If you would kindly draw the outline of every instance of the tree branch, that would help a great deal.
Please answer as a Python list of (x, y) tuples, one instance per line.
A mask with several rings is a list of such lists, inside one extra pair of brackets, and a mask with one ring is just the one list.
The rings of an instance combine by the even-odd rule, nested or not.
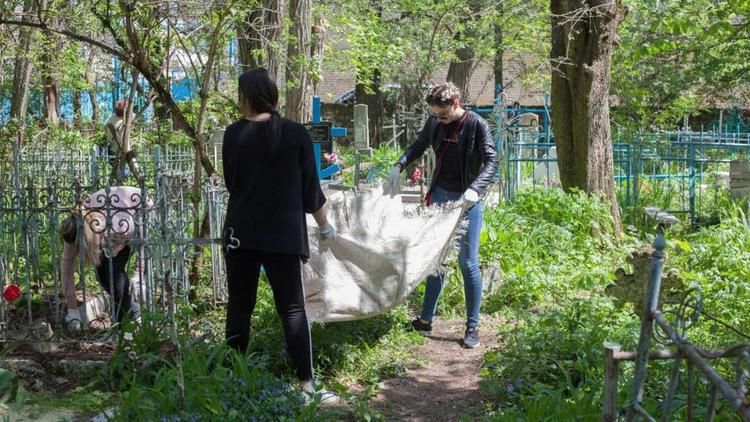
[(73, 39), (93, 45), (111, 54), (120, 58), (125, 61), (129, 61), (129, 57), (124, 52), (120, 51), (113, 47), (89, 37), (64, 29), (58, 29), (50, 28), (45, 24), (37, 22), (27, 22), (4, 19), (0, 19), (0, 24), (19, 26), (30, 27), (36, 28), (63, 35)]

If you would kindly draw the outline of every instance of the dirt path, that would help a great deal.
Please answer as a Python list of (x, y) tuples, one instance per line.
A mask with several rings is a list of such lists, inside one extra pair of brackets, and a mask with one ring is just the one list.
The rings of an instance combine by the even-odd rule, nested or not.
[(387, 420), (416, 422), (429, 421), (458, 421), (462, 415), (478, 415), (482, 410), (481, 402), (483, 397), (479, 387), (479, 371), (484, 353), (498, 344), (496, 325), (498, 321), (483, 321), (480, 327), (481, 345), (475, 349), (466, 349), (461, 345), (464, 329), (464, 320), (435, 321), (432, 335), (427, 343), (415, 347), (414, 352), (430, 361), (424, 366), (410, 369), (405, 376), (388, 380), (377, 396), (373, 398), (372, 404), (383, 412)]

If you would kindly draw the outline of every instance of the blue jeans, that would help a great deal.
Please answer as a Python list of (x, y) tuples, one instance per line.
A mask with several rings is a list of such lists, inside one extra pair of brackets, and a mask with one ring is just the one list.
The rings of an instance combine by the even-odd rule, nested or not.
[[(470, 328), (477, 328), (479, 321), (479, 314), (482, 291), (482, 282), (479, 264), (479, 241), (483, 218), (483, 209), (480, 201), (465, 213), (468, 220), (468, 228), (466, 233), (459, 238), (460, 248), (458, 260), (463, 277), (467, 319), (466, 326)], [(426, 287), (421, 316), (424, 321), (431, 322), (436, 311), (438, 300), (444, 284), (445, 271), (441, 268), (438, 274), (429, 276), (426, 280)], [(436, 186), (431, 194), (431, 202), (435, 204), (445, 203), (462, 199), (463, 193), (457, 192), (450, 192)]]

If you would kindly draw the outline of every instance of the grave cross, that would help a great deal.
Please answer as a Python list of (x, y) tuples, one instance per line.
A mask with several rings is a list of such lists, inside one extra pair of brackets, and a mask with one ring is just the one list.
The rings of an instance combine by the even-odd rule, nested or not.
[(325, 168), (322, 167), (322, 152), (333, 153), (333, 138), (338, 137), (343, 137), (347, 135), (347, 127), (337, 127), (333, 126), (332, 122), (325, 122), (321, 121), (321, 103), (319, 97), (314, 96), (312, 100), (312, 121), (304, 125), (310, 134), (313, 143), (316, 166), (318, 173), (319, 179), (328, 179), (333, 175), (341, 171), (340, 165), (336, 164), (331, 165)]

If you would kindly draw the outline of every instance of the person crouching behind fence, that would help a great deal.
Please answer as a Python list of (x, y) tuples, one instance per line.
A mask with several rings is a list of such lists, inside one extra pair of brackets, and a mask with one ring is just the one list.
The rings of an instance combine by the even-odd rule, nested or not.
[(325, 403), (334, 403), (337, 397), (314, 386), (311, 337), (306, 311), (302, 274), (302, 261), (310, 257), (305, 214), (312, 213), (319, 227), (321, 241), (335, 237), (335, 228), (327, 222), (324, 207), (326, 199), (320, 187), (310, 135), (302, 125), (281, 117), (277, 111), (278, 89), (265, 69), (259, 68), (244, 72), (239, 78), (238, 96), (243, 117), (225, 129), (223, 144), (223, 163), (225, 184), (229, 193), (224, 233), (228, 296), (226, 328), (227, 343), (242, 353), (248, 348), (251, 317), (255, 306), (261, 264), (265, 270), (272, 289), (277, 312), (281, 318), (289, 353), (296, 367), (301, 388), (310, 395), (302, 395), (306, 399), (317, 396)]
[(95, 268), (97, 278), (103, 290), (107, 292), (113, 301), (114, 314), (110, 318), (115, 322), (121, 323), (126, 316), (136, 320), (140, 319), (140, 307), (138, 303), (143, 296), (144, 256), (142, 249), (138, 255), (137, 262), (133, 277), (129, 281), (126, 271), (126, 266), (134, 251), (130, 244), (137, 232), (142, 239), (143, 212), (154, 205), (149, 199), (143, 202), (141, 188), (117, 186), (95, 192), (84, 199), (62, 223), (61, 234), (64, 241), (64, 248), (61, 266), (61, 280), (64, 291), (67, 310), (65, 321), (69, 330), (77, 330), (81, 328), (84, 316), (91, 319), (91, 315), (82, 316), (79, 310), (73, 274), (79, 252), (83, 254), (84, 263)]

